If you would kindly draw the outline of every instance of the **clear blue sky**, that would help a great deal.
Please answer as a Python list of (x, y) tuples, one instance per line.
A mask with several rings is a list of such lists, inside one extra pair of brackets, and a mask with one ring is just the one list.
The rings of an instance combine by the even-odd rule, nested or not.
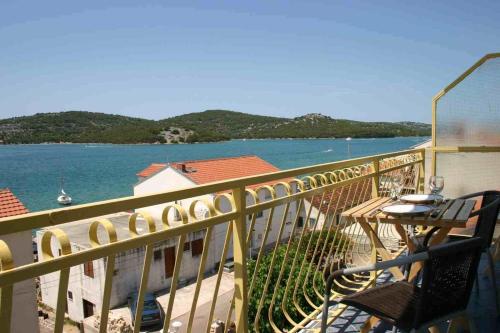
[(123, 1), (19, 1), (1, 0), (0, 8), (0, 118), (66, 110), (85, 110), (160, 119), (180, 114), (218, 108), (257, 114), (292, 117), (316, 111), (337, 118), (396, 121), (409, 120), (430, 122), (432, 96), (483, 55), (500, 51), (500, 1), (450, 1), (439, 4), (435, 1), (321, 1), (219, 1), (215, 2)]

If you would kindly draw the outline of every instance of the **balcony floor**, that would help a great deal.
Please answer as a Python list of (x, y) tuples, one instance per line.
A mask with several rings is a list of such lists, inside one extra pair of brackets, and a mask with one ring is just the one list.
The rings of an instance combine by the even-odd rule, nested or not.
[[(479, 269), (480, 273), (479, 280), (479, 293), (477, 293), (475, 285), (472, 293), (468, 311), (474, 322), (477, 332), (500, 332), (500, 316), (496, 316), (495, 301), (492, 293), (493, 288), (490, 276), (485, 272), (487, 265), (487, 257), (483, 253), (481, 260)], [(350, 307), (327, 329), (327, 333), (350, 333), (359, 332), (360, 328), (368, 318), (367, 314), (355, 308)], [(369, 332), (379, 333), (386, 332), (391, 332), (392, 327), (382, 323)], [(500, 266), (498, 263), (495, 268), (497, 281), (497, 286), (500, 286)], [(314, 322), (309, 329), (304, 330), (304, 332), (311, 332), (320, 327), (319, 323)], [(388, 273), (379, 277), (379, 282), (387, 281), (389, 277)], [(446, 332), (447, 324), (443, 323), (440, 327), (441, 332)]]

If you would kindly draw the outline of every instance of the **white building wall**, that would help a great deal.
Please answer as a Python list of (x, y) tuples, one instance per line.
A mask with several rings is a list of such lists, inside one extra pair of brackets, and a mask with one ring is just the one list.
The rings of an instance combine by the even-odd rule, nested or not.
[[(73, 320), (78, 322), (82, 321), (84, 317), (83, 306), (83, 299), (87, 300), (95, 305), (94, 314), (100, 311), (102, 303), (102, 297), (104, 286), (104, 278), (105, 272), (104, 259), (93, 260), (94, 279), (84, 274), (84, 265), (75, 266), (70, 268), (70, 273), (68, 285), (68, 292), (66, 292), (68, 316)], [(59, 284), (59, 271), (40, 276), (40, 282), (42, 302), (47, 305), (55, 309), (57, 305), (57, 301)], [(37, 232), (37, 239), (38, 253), (41, 253), (41, 238), (43, 234), (43, 230)], [(51, 245), (53, 253), (57, 255), (59, 247), (54, 239)], [(77, 252), (83, 249), (75, 244), (71, 244), (72, 252)], [(40, 255), (40, 260), (43, 261), (43, 259)], [(72, 297), (69, 296), (71, 292)]]
[[(38, 321), (35, 283), (33, 279), (14, 284), (13, 293), (13, 298), (11, 324), (11, 333), (38, 332)], [(0, 239), (6, 242), (12, 252), (14, 264), (18, 266), (33, 262), (33, 251), (31, 231), (25, 231), (1, 236)]]
[[(105, 266), (104, 259), (94, 260), (94, 279), (84, 276), (83, 265), (71, 269), (69, 288), (73, 295), (73, 300), (68, 300), (68, 311), (70, 318), (76, 321), (83, 321), (83, 298), (96, 305), (95, 311), (97, 315), (101, 308), (105, 276)], [(133, 292), (138, 290), (143, 268), (145, 248), (140, 248), (117, 254), (115, 260), (115, 273), (113, 277), (113, 285), (110, 303), (111, 307), (121, 306), (127, 302), (127, 297)], [(134, 195), (141, 195), (169, 191), (177, 189), (195, 186), (193, 182), (174, 169), (168, 168), (161, 171), (154, 176), (141, 182), (134, 187)], [(160, 250), (161, 257), (155, 260), (153, 256), (148, 283), (148, 292), (156, 292), (164, 290), (170, 286), (172, 278), (165, 276), (165, 266), (164, 249), (168, 247), (177, 246), (178, 237), (154, 245), (153, 253)], [(212, 234), (210, 248), (204, 273), (214, 273), (221, 259), (228, 223), (223, 223), (214, 227)], [(193, 257), (191, 247), (189, 251), (184, 251), (179, 279), (187, 282), (196, 279), (201, 255)], [(57, 299), (57, 286), (45, 282), (58, 280), (58, 273), (51, 273), (41, 278), (42, 288), (42, 298), (47, 305), (55, 307)], [(252, 236), (253, 249), (251, 253), (255, 256), (262, 243), (269, 216), (271, 210), (266, 210), (261, 217), (257, 218)], [(284, 212), (284, 206), (275, 208), (266, 245), (276, 242)], [(281, 242), (290, 236), (293, 220), (296, 214), (297, 203), (292, 202), (285, 220), (285, 225), (281, 238)], [(148, 212), (157, 222), (161, 221), (162, 213), (165, 207), (172, 203), (166, 203), (140, 209)], [(177, 202), (188, 212), (191, 203), (195, 200), (205, 198), (213, 202), (213, 194), (200, 197), (187, 199)], [(259, 191), (259, 198), (261, 202), (271, 200), (266, 190)], [(224, 213), (231, 210), (228, 200), (222, 200), (221, 209)], [(231, 240), (226, 262), (233, 259), (233, 245)], [(279, 186), (277, 190), (277, 197), (285, 195), (283, 187)], [(191, 241), (201, 236), (190, 234), (185, 241)], [(247, 199), (247, 205), (254, 204), (249, 195)], [(247, 217), (247, 229), (249, 229), (251, 219)], [(74, 251), (80, 250), (74, 245)], [(169, 220), (174, 220), (172, 215)]]

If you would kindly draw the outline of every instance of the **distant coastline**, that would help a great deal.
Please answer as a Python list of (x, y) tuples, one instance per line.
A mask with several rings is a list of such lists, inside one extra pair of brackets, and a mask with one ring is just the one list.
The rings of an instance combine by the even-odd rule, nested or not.
[[(0, 143), (0, 146), (29, 145), (84, 145), (88, 146), (121, 145), (130, 146), (128, 145), (139, 146), (144, 145), (148, 146), (153, 145), (180, 145), (203, 144), (209, 144), (222, 143), (234, 141), (267, 141), (271, 140), (275, 141), (298, 140), (337, 140), (339, 141), (344, 140), (348, 137), (306, 137), (300, 138), (296, 137), (284, 138), (274, 138), (238, 138), (226, 140), (206, 142), (174, 143), (150, 143), (146, 142), (138, 143), (118, 143), (96, 142), (53, 142), (31, 143)], [(431, 138), (431, 136), (424, 136), (405, 136), (383, 137), (352, 137), (353, 140), (366, 140), (387, 139), (410, 138)]]
[(297, 118), (282, 118), (256, 115), (224, 110), (209, 110), (204, 112), (192, 113), (156, 121), (146, 119), (83, 111), (69, 111), (53, 113), (44, 113), (0, 120), (0, 143), (7, 144), (30, 143), (36, 144), (53, 143), (69, 144), (74, 143), (92, 144), (97, 143), (126, 144), (176, 144), (210, 142), (225, 142), (232, 139), (338, 139), (350, 137), (355, 138), (389, 138), (431, 135), (431, 125), (417, 122), (365, 122), (334, 118), (317, 113), (311, 113)]

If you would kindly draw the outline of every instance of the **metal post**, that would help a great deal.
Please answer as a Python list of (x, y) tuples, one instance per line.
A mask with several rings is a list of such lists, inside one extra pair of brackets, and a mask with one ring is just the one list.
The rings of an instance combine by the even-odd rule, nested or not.
[(379, 175), (380, 161), (377, 157), (376, 159), (374, 159), (372, 163), (374, 174), (373, 173), (372, 184), (372, 198), (378, 197), (379, 195)]
[(246, 257), (246, 199), (244, 186), (232, 190), (235, 204), (235, 209), (239, 216), (233, 221), (234, 225), (233, 229), (234, 259), (234, 272), (235, 294), (235, 311), (236, 333), (248, 333), (248, 320), (247, 316), (248, 310), (248, 285)]

